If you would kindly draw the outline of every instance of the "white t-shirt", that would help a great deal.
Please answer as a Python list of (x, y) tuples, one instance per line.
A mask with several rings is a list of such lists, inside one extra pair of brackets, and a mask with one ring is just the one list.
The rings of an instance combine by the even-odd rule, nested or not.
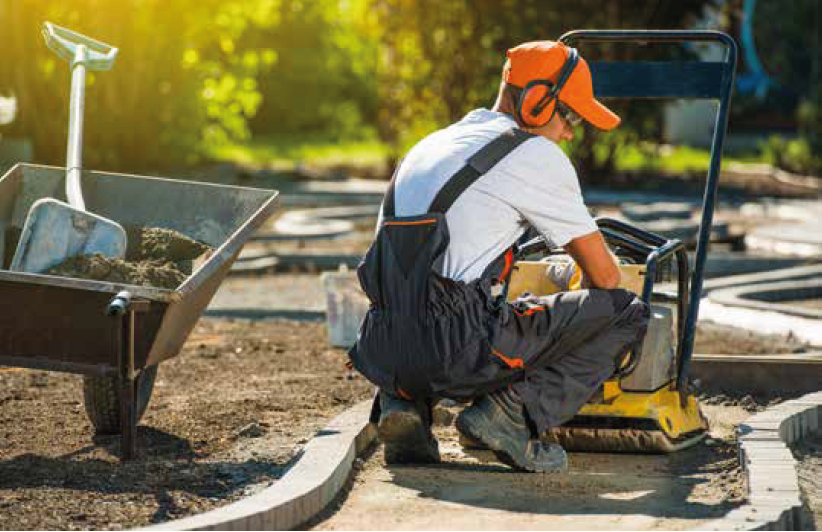
[[(584, 203), (575, 169), (558, 145), (542, 137), (535, 137), (524, 142), (460, 195), (446, 214), (450, 237), (450, 243), (444, 260), (443, 275), (453, 279), (468, 282), (481, 276), (486, 267), (516, 241), (530, 224), (554, 245), (563, 246), (572, 239), (594, 232), (597, 228)], [(401, 163), (395, 186), (395, 216), (412, 216), (426, 213), (435, 196), (448, 180), (465, 165), (468, 159), (504, 131), (516, 126), (516, 122), (508, 115), (479, 108), (471, 112), (458, 122), (425, 138), (412, 148)]]

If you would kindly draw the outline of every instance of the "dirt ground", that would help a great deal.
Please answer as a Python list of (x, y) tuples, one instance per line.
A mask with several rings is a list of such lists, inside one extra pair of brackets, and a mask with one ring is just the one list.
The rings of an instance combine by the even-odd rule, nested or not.
[(794, 456), (799, 460), (798, 473), (800, 486), (805, 500), (813, 514), (817, 531), (822, 525), (822, 433), (818, 432), (812, 436), (805, 439), (793, 448)]
[(571, 453), (569, 474), (545, 475), (514, 472), (505, 466), (480, 462), (462, 453), (453, 426), (440, 427), (437, 431), (444, 463), (434, 466), (384, 466), (381, 446), (372, 455), (358, 465), (359, 469), (349, 491), (330, 509), (308, 526), (317, 530), (538, 530), (597, 529), (666, 530), (691, 528), (722, 515), (741, 502), (744, 496), (744, 483), (736, 457), (733, 427), (751, 413), (743, 407), (712, 405), (704, 409), (712, 424), (711, 437), (704, 443), (672, 455), (644, 455), (589, 453)]
[[(119, 464), (119, 437), (95, 437), (83, 409), (81, 376), (15, 369), (0, 370), (0, 529), (118, 529), (166, 521), (221, 506), (274, 482), (287, 471), (302, 445), (333, 416), (369, 395), (371, 387), (360, 377), (344, 369), (345, 351), (328, 347), (325, 324), (318, 321), (262, 320), (258, 321), (203, 318), (179, 356), (161, 365), (152, 401), (138, 432), (138, 461)], [(634, 493), (629, 481), (617, 490), (606, 489), (625, 462), (648, 475), (658, 493), (675, 493), (715, 501), (703, 508), (708, 515), (735, 503), (739, 494), (731, 441), (718, 438), (714, 444), (688, 451), (679, 459), (661, 462), (645, 457), (614, 459), (595, 455), (572, 457), (607, 501), (636, 497), (655, 515), (661, 512), (657, 498)], [(744, 419), (737, 414), (761, 409), (774, 399), (705, 396), (706, 409), (717, 408), (726, 413), (719, 418), (729, 426)], [(477, 485), (486, 474), (502, 479), (505, 490), (514, 490), (517, 475), (497, 466), (457, 464), (459, 485)], [(385, 470), (385, 483), (401, 486), (403, 482), (429, 482), (410, 470)], [(551, 489), (581, 489), (576, 483), (547, 483)], [(668, 479), (677, 470), (684, 480), (678, 484), (654, 479), (661, 475)], [(458, 450), (453, 436), (442, 434), (446, 449)], [(432, 472), (440, 481), (450, 474), (446, 467)], [(611, 511), (622, 512), (623, 503), (612, 502)], [(535, 482), (532, 478), (523, 484), (525, 490)]]
[(258, 322), (202, 319), (179, 357), (161, 365), (152, 401), (137, 434), (138, 459), (131, 463), (119, 464), (119, 437), (95, 437), (82, 405), (81, 376), (25, 370), (0, 370), (0, 530), (46, 530), (116, 529), (146, 525), (198, 513), (225, 504), (278, 479), (287, 471), (300, 447), (332, 417), (370, 394), (370, 385), (344, 368), (345, 352), (327, 347), (325, 324), (271, 320)]

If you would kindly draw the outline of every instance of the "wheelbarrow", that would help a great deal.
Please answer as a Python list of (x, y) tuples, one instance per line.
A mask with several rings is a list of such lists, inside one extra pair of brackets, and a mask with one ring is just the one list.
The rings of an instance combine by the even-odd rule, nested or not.
[(19, 163), (0, 178), (0, 365), (83, 374), (85, 407), (98, 433), (121, 433), (121, 459), (132, 459), (135, 453), (134, 429), (148, 403), (159, 363), (177, 355), (249, 236), (271, 216), (277, 204), (277, 191), (83, 170), (82, 178), (87, 208), (124, 226), (156, 227), (174, 230), (213, 247), (213, 252), (193, 269), (190, 275), (173, 290), (29, 273), (7, 271), (28, 210), (35, 201), (47, 197), (65, 200), (65, 168)]

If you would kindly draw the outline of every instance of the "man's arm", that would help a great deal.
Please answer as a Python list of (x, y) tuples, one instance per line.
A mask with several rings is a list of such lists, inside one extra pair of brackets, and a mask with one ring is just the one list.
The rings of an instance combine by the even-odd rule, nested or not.
[(618, 287), (621, 277), (620, 271), (616, 259), (609, 250), (600, 232), (596, 231), (573, 239), (564, 246), (565, 251), (570, 255), (581, 269), (591, 288), (612, 289)]

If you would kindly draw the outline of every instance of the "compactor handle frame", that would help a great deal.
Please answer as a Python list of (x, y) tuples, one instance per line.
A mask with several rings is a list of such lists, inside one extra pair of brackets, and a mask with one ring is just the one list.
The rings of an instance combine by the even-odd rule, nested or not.
[[(661, 298), (662, 294), (654, 294), (654, 284), (661, 267), (675, 256), (677, 263), (677, 346), (676, 359), (681, 361), (685, 328), (684, 318), (689, 308), (688, 300), (689, 268), (685, 244), (677, 239), (667, 239), (659, 235), (643, 230), (621, 221), (605, 217), (597, 217), (596, 222), (607, 242), (618, 247), (643, 261), (646, 267), (641, 299), (650, 306), (655, 295)], [(542, 237), (535, 237), (517, 248), (517, 258), (543, 253), (551, 254), (552, 250)], [(641, 360), (642, 343), (630, 349), (628, 360), (615, 373), (615, 377), (623, 377), (632, 373)]]
[(594, 82), (594, 96), (602, 98), (714, 99), (719, 101), (713, 132), (710, 163), (706, 181), (693, 272), (691, 276), (686, 317), (678, 362), (676, 387), (684, 399), (687, 394), (688, 377), (693, 350), (695, 330), (702, 290), (705, 265), (716, 200), (722, 152), (727, 130), (728, 117), (738, 52), (736, 42), (726, 33), (708, 30), (574, 30), (563, 35), (559, 41), (567, 44), (588, 42), (595, 43), (615, 42), (633, 44), (697, 42), (718, 44), (724, 47), (724, 59), (720, 61), (662, 61), (588, 62)]

